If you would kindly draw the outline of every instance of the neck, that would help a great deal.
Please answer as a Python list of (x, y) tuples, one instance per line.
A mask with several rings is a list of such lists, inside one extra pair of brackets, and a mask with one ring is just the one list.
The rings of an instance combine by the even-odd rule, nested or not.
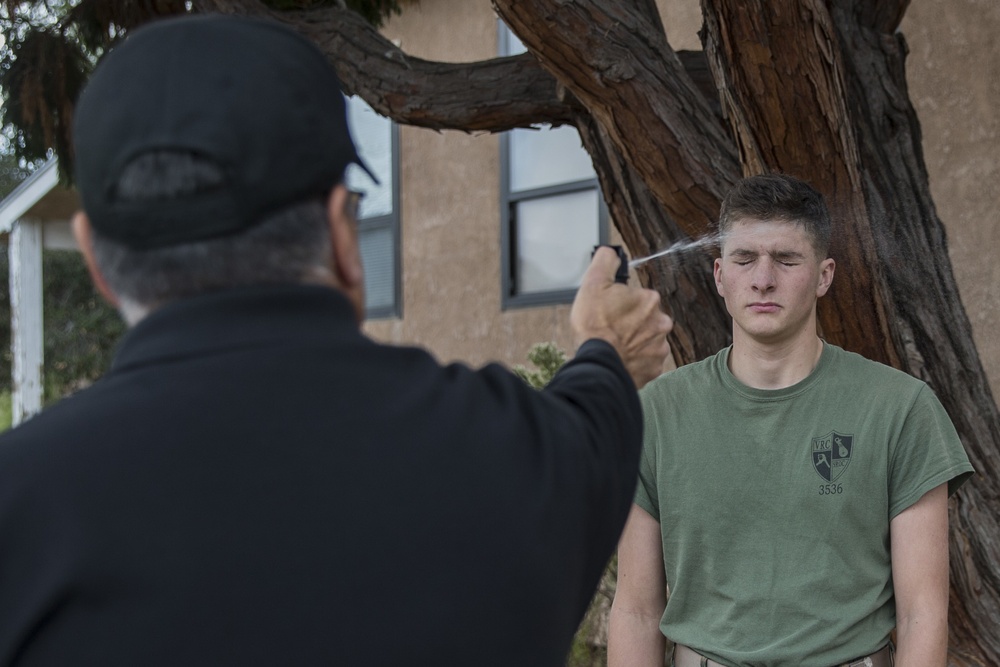
[(732, 349), (729, 356), (729, 367), (734, 376), (742, 383), (752, 388), (773, 390), (789, 387), (805, 379), (816, 368), (823, 351), (823, 342), (814, 332), (798, 339), (775, 344), (762, 343), (748, 339), (742, 341), (735, 335)]
[[(121, 317), (125, 320), (127, 326), (131, 328), (151, 313), (171, 300), (146, 303), (141, 303), (123, 295), (116, 295), (115, 304)], [(351, 297), (338, 281), (332, 270), (325, 267), (313, 267), (305, 272), (300, 279), (301, 284), (308, 285), (313, 285), (332, 288), (345, 293), (350, 299)], [(250, 287), (254, 284), (239, 284), (232, 287)]]

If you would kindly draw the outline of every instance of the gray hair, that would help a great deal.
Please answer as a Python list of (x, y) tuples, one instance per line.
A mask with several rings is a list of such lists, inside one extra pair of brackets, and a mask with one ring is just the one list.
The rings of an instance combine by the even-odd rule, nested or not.
[[(268, 216), (258, 224), (240, 233), (201, 241), (145, 250), (136, 250), (95, 231), (92, 238), (95, 260), (110, 289), (121, 299), (123, 313), (130, 322), (146, 311), (171, 301), (225, 288), (306, 282), (309, 276), (328, 269), (331, 261), (330, 240), (325, 199), (317, 197), (293, 205)], [(218, 187), (223, 178), (221, 169), (212, 162), (189, 153), (157, 152), (139, 156), (126, 166), (117, 185), (117, 195), (124, 200), (154, 203)]]

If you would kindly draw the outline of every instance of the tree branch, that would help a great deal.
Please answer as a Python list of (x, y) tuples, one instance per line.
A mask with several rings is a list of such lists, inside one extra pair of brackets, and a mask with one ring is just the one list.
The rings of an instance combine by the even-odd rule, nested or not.
[[(643, 284), (658, 289), (664, 310), (674, 319), (674, 328), (668, 337), (674, 362), (679, 366), (707, 357), (731, 342), (729, 315), (715, 288), (711, 258), (706, 254), (691, 261), (650, 262), (639, 267), (638, 274)], [(601, 126), (587, 114), (582, 114), (577, 126), (583, 144), (592, 156), (609, 211), (629, 249), (636, 255), (646, 255), (670, 245), (686, 235), (658, 203), (637, 173), (622, 156)]]
[[(406, 54), (353, 11), (338, 7), (293, 11), (273, 11), (259, 0), (197, 0), (198, 11), (267, 17), (288, 25), (316, 43), (337, 69), (346, 93), (359, 95), (377, 112), (399, 123), (435, 129), (497, 132), (543, 124), (559, 125), (573, 124), (582, 107), (530, 53), (469, 63), (442, 63), (423, 60)], [(707, 98), (710, 111), (717, 116), (720, 112), (709, 69), (702, 52), (679, 52), (679, 57), (692, 82)]]
[(854, 17), (854, 24), (860, 27), (870, 29), (880, 33), (891, 34), (897, 30), (910, 3), (910, 0), (879, 0), (875, 2), (868, 0), (834, 0), (830, 3), (832, 12), (835, 10)]
[(568, 3), (557, 0), (492, 0), (497, 12), (545, 67), (578, 99), (607, 132), (614, 145), (630, 163), (656, 198), (689, 236), (701, 235), (716, 222), (720, 200), (741, 174), (733, 141), (666, 41), (658, 21), (649, 20), (649, 3), (624, 3), (590, 0)]
[(428, 128), (497, 132), (544, 123), (555, 125), (571, 124), (578, 106), (570, 96), (561, 95), (556, 81), (528, 54), (477, 62), (452, 64), (427, 61), (407, 55), (353, 11), (338, 7), (293, 11), (272, 11), (258, 0), (199, 0), (197, 8), (206, 11), (267, 17), (288, 25), (316, 43), (336, 68), (346, 93), (360, 95), (375, 111), (399, 123)]

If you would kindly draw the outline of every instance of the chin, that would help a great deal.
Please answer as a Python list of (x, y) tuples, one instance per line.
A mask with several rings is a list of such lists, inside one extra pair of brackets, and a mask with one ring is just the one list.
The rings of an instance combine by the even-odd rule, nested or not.
[(777, 323), (764, 321), (764, 322), (759, 321), (754, 321), (738, 323), (739, 328), (749, 335), (755, 337), (779, 337), (785, 332), (785, 328)]
[(779, 341), (787, 337), (789, 333), (784, 327), (776, 326), (761, 326), (759, 325), (739, 326), (745, 336), (761, 343), (767, 343)]

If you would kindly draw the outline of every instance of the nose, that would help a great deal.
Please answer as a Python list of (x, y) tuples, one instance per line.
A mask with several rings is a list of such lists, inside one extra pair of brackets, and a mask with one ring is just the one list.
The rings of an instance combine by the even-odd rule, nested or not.
[(775, 274), (772, 258), (766, 256), (754, 263), (751, 278), (751, 286), (754, 291), (764, 294), (774, 289), (775, 285)]

